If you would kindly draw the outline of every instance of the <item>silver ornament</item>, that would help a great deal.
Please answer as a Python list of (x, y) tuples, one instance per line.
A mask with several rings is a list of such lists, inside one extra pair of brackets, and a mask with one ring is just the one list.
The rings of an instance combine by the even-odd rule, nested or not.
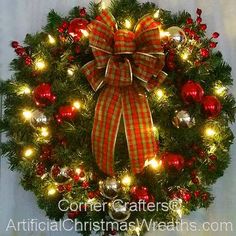
[(126, 221), (130, 216), (131, 213), (129, 207), (128, 208), (128, 203), (123, 201), (120, 199), (118, 200), (113, 200), (113, 201), (109, 203), (108, 208), (108, 213), (111, 218), (112, 219), (118, 222)]
[(32, 112), (31, 121), (31, 125), (36, 128), (37, 128), (41, 126), (46, 125), (49, 123), (49, 119), (44, 115), (44, 113), (38, 110), (36, 110)]
[(195, 124), (195, 118), (190, 116), (191, 115), (187, 112), (189, 111), (183, 110), (179, 110), (181, 111), (176, 111), (175, 114), (174, 119), (173, 117), (172, 123), (175, 127), (180, 128), (180, 127), (183, 128), (185, 127), (190, 128), (194, 126)]
[(71, 179), (69, 175), (68, 174), (68, 167), (60, 168), (59, 166), (55, 165), (53, 165), (51, 169), (50, 175), (52, 179), (56, 182), (61, 184), (62, 183), (66, 183), (71, 181)]
[(186, 37), (185, 33), (181, 28), (176, 26), (171, 26), (173, 27), (169, 27), (166, 31), (170, 34), (168, 36), (170, 40), (170, 41), (174, 42), (178, 44), (184, 44), (186, 41)]
[(104, 180), (99, 182), (99, 189), (102, 195), (107, 198), (109, 199), (113, 199), (117, 197), (118, 193), (119, 192), (121, 188), (121, 184), (120, 183), (116, 178), (112, 177), (108, 177), (108, 178)]

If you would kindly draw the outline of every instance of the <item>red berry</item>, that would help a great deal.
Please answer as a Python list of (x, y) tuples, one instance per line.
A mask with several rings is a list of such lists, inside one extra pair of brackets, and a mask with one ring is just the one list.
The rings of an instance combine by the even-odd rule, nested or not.
[(194, 193), (195, 198), (198, 198), (200, 195), (200, 190), (196, 190)]
[(17, 48), (16, 47), (15, 51), (17, 55), (22, 56), (25, 54), (25, 49), (21, 47)]
[(12, 41), (11, 45), (13, 48), (17, 48), (19, 45), (20, 44), (16, 41)]
[(210, 42), (210, 48), (216, 48), (216, 47), (218, 43), (216, 42)]
[(60, 192), (60, 193), (65, 191), (65, 187), (62, 185), (58, 185), (57, 190), (58, 188), (58, 192)]
[(191, 18), (187, 18), (186, 22), (188, 23), (186, 24), (192, 24), (193, 23), (193, 19)]
[(73, 61), (75, 58), (73, 55), (69, 55), (68, 58), (69, 61)]
[(205, 158), (206, 156), (206, 152), (204, 150), (200, 149), (199, 151), (198, 149), (198, 154), (200, 158)]
[(215, 164), (213, 163), (209, 164), (208, 167), (209, 171), (213, 172), (217, 171), (215, 170), (217, 169)]
[(75, 51), (76, 54), (78, 54), (82, 51), (81, 50), (80, 46), (76, 46)]
[(80, 9), (80, 15), (81, 17), (85, 17), (87, 13), (86, 10), (85, 6), (84, 8)]
[(85, 189), (89, 188), (89, 182), (87, 181), (83, 181), (82, 183), (82, 187)]
[(73, 178), (74, 182), (76, 182), (77, 183), (80, 179), (79, 175), (75, 174)]
[(212, 35), (213, 38), (218, 38), (220, 34), (218, 32), (214, 32)]
[(197, 8), (196, 12), (198, 16), (199, 14), (199, 17), (202, 13), (202, 10), (198, 8)]
[(72, 185), (70, 183), (65, 185), (64, 186), (67, 192), (70, 192), (72, 189)]
[(194, 177), (196, 178), (192, 178), (192, 182), (197, 185), (201, 182), (200, 181), (198, 177)]
[(190, 33), (190, 29), (188, 28), (186, 28), (184, 29), (185, 33), (189, 34)]
[(29, 66), (32, 65), (32, 61), (33, 62), (31, 58), (28, 56), (25, 58), (25, 64)]
[(213, 155), (209, 156), (209, 159), (212, 161), (216, 161), (217, 160), (217, 156), (216, 155)]
[(196, 21), (199, 25), (202, 21), (202, 18), (201, 17), (197, 17)]
[(60, 28), (64, 29), (64, 30), (68, 28), (69, 25), (67, 21), (63, 21), (60, 27)]
[(96, 193), (94, 192), (89, 192), (88, 194), (88, 198), (93, 199), (95, 197)]
[(189, 202), (191, 199), (191, 195), (188, 191), (184, 191), (181, 195), (182, 195), (182, 199), (186, 202)]
[(201, 30), (204, 31), (207, 29), (207, 25), (205, 24), (201, 24), (200, 27)]
[(203, 193), (201, 196), (201, 197), (203, 201), (207, 201), (209, 197), (209, 194), (207, 193)]
[(191, 168), (193, 166), (194, 162), (191, 160), (189, 160), (185, 162), (185, 166), (189, 168)]
[(209, 50), (205, 48), (201, 48), (203, 49), (200, 49), (200, 53), (202, 57), (208, 57), (209, 55)]

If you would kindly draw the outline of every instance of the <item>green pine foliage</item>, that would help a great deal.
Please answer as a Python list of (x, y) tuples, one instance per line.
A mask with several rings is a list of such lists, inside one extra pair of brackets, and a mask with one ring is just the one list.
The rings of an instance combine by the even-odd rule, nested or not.
[[(4, 117), (0, 123), (0, 131), (6, 134), (8, 140), (1, 144), (2, 154), (8, 158), (11, 170), (15, 170), (21, 172), (21, 184), (27, 190), (33, 192), (38, 200), (39, 207), (45, 211), (49, 218), (59, 220), (65, 215), (58, 209), (57, 204), (60, 199), (66, 198), (71, 201), (84, 202), (89, 201), (88, 193), (98, 191), (98, 181), (106, 177), (98, 168), (91, 151), (91, 133), (93, 124), (94, 110), (99, 93), (94, 93), (80, 69), (85, 64), (94, 59), (87, 38), (83, 37), (79, 42), (75, 42), (67, 33), (61, 34), (58, 30), (62, 23), (80, 17), (80, 7), (76, 7), (66, 16), (61, 16), (53, 10), (48, 14), (48, 22), (41, 32), (25, 35), (24, 48), (33, 61), (32, 65), (25, 65), (25, 57), (18, 57), (11, 62), (11, 70), (15, 72), (10, 80), (1, 83), (0, 91), (4, 96)], [(169, 171), (163, 168), (154, 171), (151, 167), (146, 167), (143, 173), (136, 176), (129, 172), (130, 167), (125, 135), (121, 125), (116, 145), (115, 158), (115, 165), (118, 178), (128, 173), (133, 178), (133, 185), (146, 186), (157, 201), (164, 202), (169, 201), (180, 191), (187, 191), (192, 196), (190, 201), (183, 201), (182, 205), (183, 213), (187, 214), (202, 207), (208, 207), (213, 199), (209, 188), (223, 173), (230, 161), (229, 150), (234, 138), (229, 123), (234, 122), (235, 112), (235, 101), (233, 97), (228, 91), (233, 82), (231, 75), (231, 68), (224, 60), (220, 52), (210, 49), (210, 57), (203, 58), (199, 55), (199, 50), (208, 46), (212, 39), (206, 38), (205, 31), (199, 29), (198, 25), (194, 22), (191, 27), (201, 37), (199, 42), (194, 43), (187, 35), (187, 42), (179, 47), (173, 45), (165, 49), (167, 61), (170, 50), (174, 50), (174, 56), (175, 69), (173, 70), (165, 66), (164, 71), (169, 75), (160, 88), (163, 92), (163, 97), (159, 97), (156, 91), (148, 94), (150, 106), (154, 123), (158, 130), (159, 138), (159, 156), (166, 151), (181, 154), (187, 163), (194, 156), (195, 162), (181, 171)], [(213, 119), (207, 118), (199, 104), (193, 103), (186, 105), (179, 94), (183, 85), (188, 79), (200, 83), (206, 95), (216, 95), (222, 105), (222, 110), (219, 116)], [(154, 14), (159, 7), (152, 3), (139, 3), (135, 0), (114, 0), (109, 8), (117, 21), (119, 28), (123, 27), (124, 19), (130, 19), (133, 26), (144, 14)], [(85, 177), (89, 184), (88, 190), (82, 187), (82, 181), (72, 182), (72, 190), (48, 196), (48, 188), (56, 183), (49, 172), (54, 164), (72, 169), (83, 166)], [(51, 137), (48, 142), (38, 138), (38, 127), (34, 127), (24, 120), (22, 113), (24, 109), (41, 110), (49, 119), (49, 128)], [(26, 94), (20, 92), (23, 87), (27, 86), (32, 90), (41, 83), (50, 83), (56, 98), (56, 102), (42, 108), (37, 108), (32, 93)], [(191, 15), (185, 11), (175, 14), (161, 8), (158, 20), (164, 30), (172, 26), (189, 27), (185, 22)], [(74, 100), (79, 100), (82, 105), (75, 119), (58, 124), (55, 115), (60, 107), (66, 105), (71, 105)], [(159, 221), (169, 221), (179, 217), (175, 212), (158, 211), (153, 213), (149, 212), (136, 212), (127, 220), (144, 219)], [(196, 123), (192, 128), (176, 128), (172, 123), (175, 111), (187, 110), (191, 117), (195, 117)], [(100, 221), (107, 218), (107, 213), (89, 212), (82, 212), (77, 218), (83, 222), (89, 219)], [(100, 4), (91, 3), (89, 12), (85, 17), (88, 21), (95, 19), (101, 10)], [(53, 151), (48, 160), (42, 160), (42, 147), (47, 143)], [(38, 164), (43, 162), (46, 168), (46, 174), (43, 179), (35, 174)], [(46, 62), (46, 69), (41, 71), (35, 69), (34, 63), (39, 58)], [(33, 147), (33, 157), (23, 158), (23, 152), (26, 147)], [(207, 137), (205, 133), (207, 127), (213, 127), (216, 133), (213, 137)], [(226, 86), (226, 92), (220, 95), (215, 94), (216, 86)], [(122, 191), (118, 197), (130, 199), (129, 191)], [(187, 61), (182, 59), (182, 53), (187, 51), (191, 48)], [(48, 41), (49, 34), (56, 39), (56, 43), (51, 45)], [(200, 183), (193, 183), (192, 179), (194, 172)], [(108, 201), (101, 195), (96, 197), (96, 201)], [(68, 75), (68, 69), (73, 69), (74, 75)], [(193, 194), (197, 191), (201, 192), (198, 198)], [(216, 160), (209, 159), (214, 153)], [(86, 231), (81, 233), (89, 235)], [(78, 46), (80, 51), (76, 52)]]

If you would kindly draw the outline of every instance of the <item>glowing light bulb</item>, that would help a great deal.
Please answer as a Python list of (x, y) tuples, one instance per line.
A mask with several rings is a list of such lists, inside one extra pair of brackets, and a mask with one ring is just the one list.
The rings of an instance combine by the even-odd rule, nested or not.
[(216, 131), (214, 129), (210, 128), (206, 128), (205, 132), (206, 136), (211, 137), (215, 135), (216, 133)]
[(181, 57), (183, 60), (187, 60), (189, 56), (189, 53), (186, 52), (182, 54)]
[(18, 91), (18, 94), (21, 94), (19, 95), (24, 94), (30, 94), (31, 93), (31, 89), (27, 86), (26, 85), (21, 87), (20, 87)]
[(48, 37), (48, 42), (51, 44), (55, 44), (56, 42), (55, 38), (53, 37), (49, 34)]
[(101, 3), (101, 8), (102, 10), (106, 9), (106, 3), (104, 1), (101, 1), (100, 5)]
[(89, 34), (87, 30), (83, 30), (83, 28), (81, 31), (84, 36), (87, 37), (89, 36)]
[(223, 86), (218, 84), (218, 85), (215, 86), (214, 91), (216, 95), (223, 96), (225, 95), (227, 88)]
[(183, 212), (181, 208), (180, 208), (176, 210), (176, 212), (179, 216), (181, 219), (182, 217)]
[(81, 168), (76, 168), (75, 171), (77, 175), (78, 173), (78, 175), (82, 172)]
[(38, 70), (42, 70), (46, 68), (46, 66), (45, 62), (41, 59), (37, 59), (35, 62), (35, 69)]
[(154, 14), (153, 16), (156, 20), (158, 18), (160, 14), (160, 10), (158, 9)]
[(140, 235), (141, 229), (138, 225), (136, 228), (135, 226), (135, 230), (134, 230), (138, 236)]
[(131, 20), (126, 19), (125, 22), (125, 28), (130, 29), (132, 26), (131, 22), (129, 21)]
[(24, 157), (28, 158), (32, 156), (34, 152), (32, 148), (27, 148), (26, 150), (25, 148), (24, 154), (23, 152)]
[(55, 194), (57, 192), (55, 187), (50, 187), (48, 190), (48, 195), (51, 196)]
[(130, 186), (132, 181), (132, 179), (129, 175), (125, 175), (122, 179), (121, 181), (123, 185), (128, 186)]
[(72, 68), (68, 68), (67, 73), (69, 76), (73, 76), (74, 74), (74, 69)]
[(73, 107), (77, 109), (78, 111), (81, 107), (81, 103), (78, 101), (74, 101), (73, 103)]
[(166, 32), (162, 30), (160, 30), (160, 37), (162, 38), (171, 36), (170, 35), (170, 33), (168, 32)]
[(50, 136), (49, 135), (49, 132), (47, 127), (42, 127), (41, 130), (41, 136), (46, 137)]
[(27, 120), (30, 120), (32, 116), (32, 112), (29, 110), (24, 110), (22, 113), (23, 117)]

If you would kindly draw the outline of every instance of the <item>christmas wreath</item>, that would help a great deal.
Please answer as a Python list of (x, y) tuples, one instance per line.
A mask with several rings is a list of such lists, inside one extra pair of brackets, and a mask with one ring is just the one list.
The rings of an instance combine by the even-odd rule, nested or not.
[[(64, 18), (52, 10), (49, 14), (47, 24), (42, 31), (33, 35), (27, 34), (23, 46), (17, 40), (11, 43), (18, 57), (12, 61), (11, 68), (14, 73), (11, 80), (1, 83), (1, 92), (4, 96), (5, 111), (1, 124), (1, 132), (7, 132), (7, 141), (1, 144), (3, 154), (8, 157), (11, 169), (21, 172), (21, 186), (35, 194), (40, 208), (44, 209), (49, 218), (59, 220), (66, 214), (69, 218), (83, 222), (91, 221), (121, 223), (136, 222), (133, 228), (128, 229), (129, 235), (147, 231), (137, 224), (142, 220), (162, 222), (178, 221), (181, 216), (202, 207), (206, 208), (214, 200), (208, 188), (222, 175), (230, 160), (229, 151), (233, 138), (229, 123), (234, 121), (235, 109), (235, 100), (227, 89), (232, 83), (230, 66), (225, 63), (220, 52), (215, 50), (219, 33), (215, 32), (210, 37), (206, 36), (207, 25), (202, 22), (201, 9), (197, 9), (194, 19), (186, 11), (175, 14), (159, 8), (153, 3), (139, 3), (135, 0), (114, 0), (109, 8), (105, 8), (104, 3), (91, 3), (89, 13), (84, 8), (76, 7)], [(144, 210), (151, 203), (169, 203), (176, 200), (178, 207), (151, 211)], [(108, 203), (102, 211), (95, 211), (88, 207), (99, 203)], [(118, 226), (106, 229), (105, 234), (120, 232)], [(140, 202), (144, 203), (141, 209), (134, 211), (130, 207)], [(80, 209), (69, 207), (71, 203), (80, 203)], [(85, 236), (89, 231), (81, 231)]]

